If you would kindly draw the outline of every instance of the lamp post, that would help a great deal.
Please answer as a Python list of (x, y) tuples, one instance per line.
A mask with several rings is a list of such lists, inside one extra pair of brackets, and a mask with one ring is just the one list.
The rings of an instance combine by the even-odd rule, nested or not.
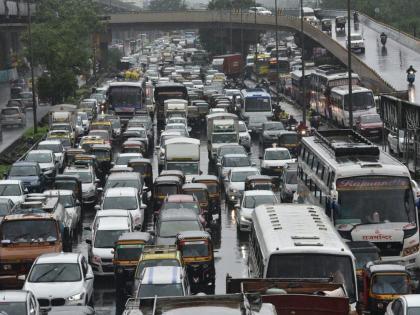
[(245, 55), (244, 48), (243, 27), (243, 9), (241, 6), (240, 10), (240, 14), (241, 26), (241, 53)]
[(350, 4), (350, 0), (347, 0), (347, 9), (348, 31), (347, 37), (348, 63), (348, 88), (349, 92), (348, 97), (349, 107), (348, 105), (349, 113), (349, 125), (352, 130), (353, 128), (353, 116), (352, 95), (352, 64), (351, 55), (352, 57), (351, 50), (351, 15)]
[(304, 50), (304, 17), (303, 4), (303, 0), (300, 0), (300, 4), (301, 26), (300, 38), (302, 54), (301, 60), (302, 64), (302, 121), (304, 126), (306, 127), (306, 84), (305, 71)]
[[(256, 29), (257, 21), (257, 13), (256, 4), (256, 0), (254, 0), (254, 22), (255, 40), (255, 53), (254, 62), (256, 65), (258, 54), (258, 33)], [(258, 73), (256, 70), (256, 75), (258, 78)]]
[(278, 11), (277, 0), (273, 0), (275, 1), (275, 25), (276, 29), (275, 30), (276, 48), (276, 86), (277, 104), (278, 104), (279, 83), (279, 58), (278, 53), (279, 55), (278, 46)]
[(33, 110), (33, 116), (34, 134), (38, 133), (37, 132), (37, 107), (35, 93), (35, 83), (34, 68), (33, 47), (32, 42), (31, 21), (31, 13), (29, 0), (27, 0), (28, 22), (28, 35), (29, 39), (30, 59), (31, 81), (32, 94)]
[(230, 22), (230, 53), (233, 53), (233, 40), (232, 21), (232, 17), (233, 3), (231, 2), (229, 14)]

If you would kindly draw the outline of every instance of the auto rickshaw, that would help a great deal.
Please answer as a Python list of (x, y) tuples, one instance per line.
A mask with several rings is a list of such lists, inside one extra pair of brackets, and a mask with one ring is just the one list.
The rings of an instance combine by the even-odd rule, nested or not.
[(386, 310), (388, 304), (393, 300), (397, 299), (400, 295), (409, 294), (412, 292), (412, 283), (410, 274), (406, 267), (398, 264), (387, 262), (375, 261), (366, 264), (362, 274), (363, 287), (361, 288), (362, 294), (362, 298), (358, 300), (363, 304), (360, 305), (364, 312), (368, 312), (374, 315), (383, 315)]
[(202, 183), (206, 185), (208, 190), (209, 196), (209, 209), (211, 214), (218, 214), (220, 220), (221, 210), (221, 196), (220, 183), (218, 177), (213, 175), (201, 175), (193, 178), (192, 183)]
[(212, 239), (209, 234), (203, 231), (186, 231), (184, 232), (178, 233), (176, 243), (178, 249), (181, 253), (185, 266), (192, 294), (196, 294), (200, 292), (208, 294), (214, 294), (215, 284), (215, 270)]
[(104, 130), (108, 131), (110, 139), (111, 138), (112, 138), (113, 133), (112, 124), (110, 121), (104, 120), (100, 120), (102, 121), (95, 121), (90, 124), (90, 130)]
[(137, 267), (138, 261), (145, 245), (152, 245), (152, 239), (149, 233), (145, 232), (126, 232), (121, 235), (115, 243), (113, 254), (113, 261), (115, 276), (115, 280), (117, 291), (120, 290), (130, 293), (131, 288), (134, 281), (134, 274)]
[(67, 165), (71, 165), (73, 164), (75, 160), (75, 156), (82, 154), (86, 154), (86, 152), (84, 149), (78, 148), (68, 148), (65, 152), (65, 164)]
[(152, 194), (153, 206), (153, 210), (156, 211), (160, 208), (164, 200), (167, 195), (176, 194), (181, 194), (183, 182), (179, 177), (175, 176), (160, 176), (155, 179), (153, 186)]
[(133, 171), (136, 172), (140, 173), (143, 177), (145, 185), (151, 190), (152, 190), (153, 186), (153, 172), (152, 163), (150, 159), (143, 158), (139, 159), (133, 159), (128, 162), (128, 167), (134, 168), (133, 169)]
[(245, 191), (250, 190), (275, 190), (275, 185), (274, 185), (272, 177), (265, 175), (251, 175), (246, 177), (245, 182)]
[(161, 171), (159, 176), (175, 176), (179, 178), (181, 180), (182, 184), (185, 184), (186, 178), (185, 180), (185, 176), (183, 172), (178, 170), (164, 170), (162, 171)]
[(367, 263), (373, 261), (377, 261), (380, 259), (378, 247), (372, 243), (367, 241), (353, 241), (346, 243), (354, 255), (356, 259), (356, 273), (358, 284), (359, 292), (363, 286), (362, 276), (363, 270)]
[(344, 16), (337, 16), (335, 19), (335, 26), (336, 32), (344, 33), (345, 32), (345, 28), (347, 20), (348, 19)]
[(52, 139), (59, 140), (61, 141), (63, 146), (65, 149), (73, 147), (74, 143), (72, 135), (68, 132), (63, 130), (52, 130), (50, 131), (49, 131), (46, 137), (46, 140), (50, 140)]
[(147, 151), (147, 149), (144, 142), (135, 140), (132, 140), (132, 137), (124, 142), (123, 143), (121, 147), (121, 152), (124, 153), (139, 153), (143, 155), (145, 155)]
[(93, 145), (100, 144), (105, 144), (105, 142), (103, 138), (96, 136), (86, 136), (82, 137), (79, 144), (79, 148), (81, 148), (85, 150), (85, 151), (89, 153)]
[(206, 184), (200, 183), (187, 183), (182, 186), (183, 195), (184, 194), (192, 195), (194, 196), (198, 199), (200, 206), (202, 212), (205, 217), (207, 222), (211, 222), (212, 218), (211, 214), (209, 210), (209, 194), (208, 189)]
[(103, 173), (108, 173), (110, 168), (111, 168), (111, 163), (113, 160), (113, 151), (110, 145), (106, 144), (93, 144), (91, 148), (90, 153), (96, 156), (96, 159)]
[(331, 19), (322, 19), (321, 22), (321, 30), (324, 32), (331, 33), (332, 31), (332, 23)]
[(296, 158), (298, 154), (300, 142), (299, 136), (297, 132), (295, 131), (283, 131), (278, 135), (277, 146), (280, 147), (284, 147), (288, 149), (292, 157)]
[(71, 190), (73, 191), (80, 202), (82, 205), (82, 186), (81, 181), (78, 175), (56, 175), (55, 179), (54, 180), (52, 189), (63, 190)]

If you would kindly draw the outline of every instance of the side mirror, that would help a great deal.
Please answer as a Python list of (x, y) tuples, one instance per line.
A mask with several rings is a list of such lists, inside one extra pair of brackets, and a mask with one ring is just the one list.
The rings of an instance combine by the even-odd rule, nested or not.
[(145, 210), (147, 207), (147, 205), (143, 204), (141, 204), (140, 207), (140, 209)]
[(92, 245), (92, 240), (88, 239), (86, 239), (85, 242), (90, 245)]
[(94, 279), (94, 277), (93, 273), (89, 273), (87, 274), (86, 275), (85, 280), (90, 280)]
[(76, 200), (75, 203), (76, 206), (80, 206), (81, 204), (79, 200)]
[(152, 231), (149, 231), (149, 234), (152, 236), (156, 236), (156, 234), (154, 230), (150, 230)]
[(97, 177), (95, 180), (96, 185), (97, 184), (101, 182), (100, 181)]
[(217, 162), (216, 165), (220, 167), (221, 166), (221, 162)]
[(23, 191), (25, 194), (28, 194), (29, 192), (28, 188), (24, 188)]
[(101, 209), (100, 205), (95, 205), (94, 208), (96, 211), (102, 210)]
[(23, 275), (19, 275), (18, 278), (19, 281), (25, 281), (26, 280), (26, 276), (24, 273)]
[(103, 188), (102, 187), (98, 187), (97, 190), (99, 192), (103, 192)]
[(199, 172), (199, 175), (202, 175), (203, 173), (201, 169)]
[(255, 167), (257, 165), (255, 164), (257, 163), (253, 162), (252, 161), (251, 166)]
[(135, 231), (141, 231), (141, 225), (136, 225), (134, 228)]

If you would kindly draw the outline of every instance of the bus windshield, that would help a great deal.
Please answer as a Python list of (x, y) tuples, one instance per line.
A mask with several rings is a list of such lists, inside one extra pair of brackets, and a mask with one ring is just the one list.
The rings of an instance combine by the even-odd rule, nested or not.
[(110, 103), (113, 105), (140, 105), (141, 103), (141, 88), (139, 87), (131, 87), (125, 86), (123, 87), (114, 87), (110, 88), (109, 97)]
[[(355, 302), (356, 298), (356, 293), (354, 279), (355, 272), (353, 268), (352, 260), (350, 256), (342, 256), (326, 254), (314, 254), (274, 254), (270, 256), (266, 277), (269, 278), (295, 278), (299, 279), (322, 278), (327, 278), (332, 277), (334, 283), (339, 283), (343, 284), (351, 303)], [(311, 269), (307, 267), (311, 265)]]
[(390, 222), (399, 223), (411, 223), (417, 225), (415, 210), (414, 198), (409, 178), (405, 177), (375, 176), (362, 176), (356, 177), (337, 179), (336, 186), (338, 193), (338, 206), (335, 208), (334, 217), (335, 224), (365, 224), (386, 223)]
[(271, 102), (269, 97), (250, 97), (245, 99), (245, 112), (266, 112), (270, 111), (271, 113)]
[[(354, 93), (352, 94), (352, 98), (353, 110), (366, 110), (374, 107), (375, 106), (373, 94), (372, 92), (364, 92), (360, 93)], [(344, 110), (349, 110), (349, 95), (345, 95), (344, 100)]]

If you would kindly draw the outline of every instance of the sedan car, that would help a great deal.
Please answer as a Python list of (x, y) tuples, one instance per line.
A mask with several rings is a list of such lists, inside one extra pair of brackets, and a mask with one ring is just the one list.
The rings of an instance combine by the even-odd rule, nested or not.
[(99, 179), (96, 178), (95, 172), (93, 167), (88, 165), (76, 165), (70, 166), (65, 168), (63, 175), (78, 175), (82, 184), (82, 196), (83, 204), (87, 205), (96, 203), (98, 196), (98, 187)]
[(242, 195), (244, 191), (245, 181), (247, 176), (254, 175), (259, 175), (260, 171), (255, 167), (238, 167), (230, 170), (228, 174), (224, 179), (224, 183), (226, 198), (228, 206), (233, 206), (238, 202)]
[(94, 276), (92, 270), (85, 257), (79, 253), (51, 253), (45, 254), (38, 257), (33, 264), (22, 289), (31, 291), (37, 298), (41, 308), (47, 308), (51, 306), (72, 305), (93, 305), (93, 288)]
[(218, 174), (220, 179), (222, 179), (227, 175), (230, 170), (231, 169), (237, 167), (244, 167), (251, 166), (251, 161), (248, 155), (249, 154), (225, 154), (222, 158), (220, 163), (217, 163), (218, 169)]
[(295, 163), (296, 159), (292, 158), (291, 154), (287, 148), (277, 147), (279, 148), (269, 148), (265, 149), (262, 161), (261, 162), (261, 172), (263, 175), (276, 176), (280, 176), (287, 165), (291, 163)]
[(8, 126), (15, 126), (17, 125), (21, 127), (25, 127), (26, 125), (26, 117), (24, 113), (21, 109), (22, 108), (15, 106), (17, 107), (7, 107), (2, 109), (0, 115), (0, 119), (1, 125), (5, 127)]
[(260, 146), (261, 144), (263, 150), (268, 147), (271, 147), (273, 143), (276, 143), (278, 138), (279, 134), (285, 130), (284, 126), (282, 122), (270, 121), (262, 124), (262, 130), (260, 138)]

